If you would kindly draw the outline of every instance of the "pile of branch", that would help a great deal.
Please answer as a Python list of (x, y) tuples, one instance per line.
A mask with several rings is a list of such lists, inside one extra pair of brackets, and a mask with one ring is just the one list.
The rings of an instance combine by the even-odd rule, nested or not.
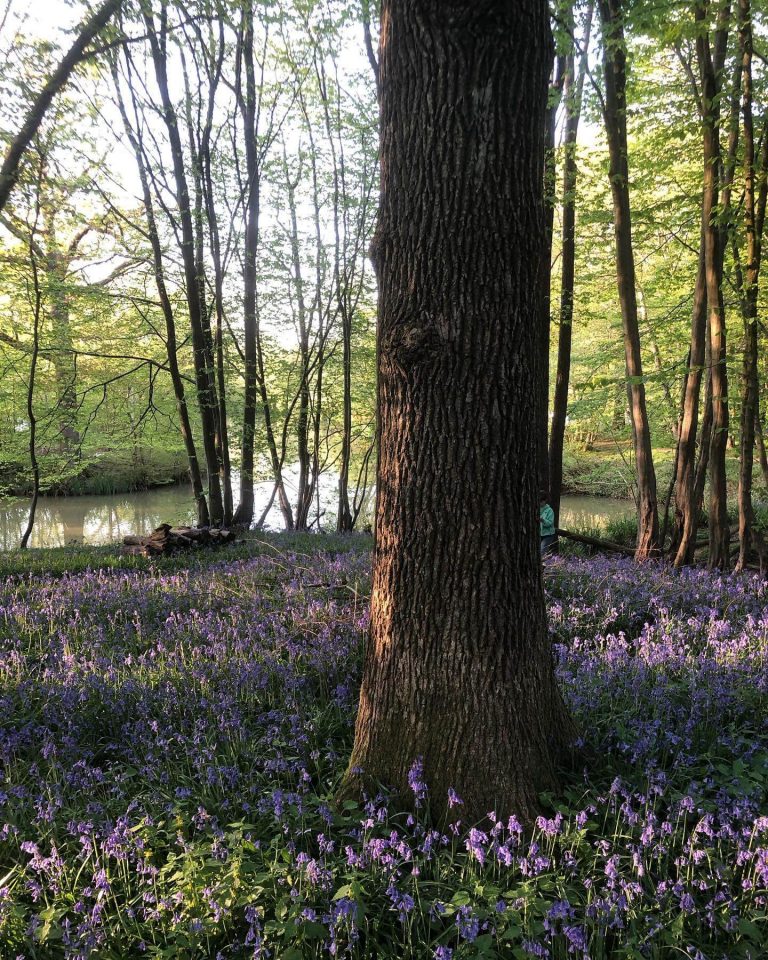
[(235, 541), (235, 530), (207, 527), (173, 527), (165, 522), (159, 526), (148, 536), (129, 535), (124, 537), (125, 553), (150, 557), (164, 555), (186, 550), (220, 546)]

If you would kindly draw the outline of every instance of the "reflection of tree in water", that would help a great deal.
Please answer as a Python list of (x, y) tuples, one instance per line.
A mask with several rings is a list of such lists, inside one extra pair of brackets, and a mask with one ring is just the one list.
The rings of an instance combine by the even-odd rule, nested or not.
[[(77, 542), (95, 545), (120, 541), (128, 533), (146, 534), (163, 522), (181, 524), (194, 522), (194, 502), (187, 486), (169, 489), (116, 496), (40, 497), (30, 546), (36, 547), (55, 547)], [(28, 514), (29, 505), (27, 501), (0, 502), (0, 549), (13, 549), (18, 547)]]
[(13, 504), (0, 511), (0, 543), (3, 549), (9, 549), (19, 545), (27, 513), (26, 509), (20, 508), (18, 504)]
[[(30, 544), (33, 547), (47, 546), (45, 547), (63, 546), (66, 542), (66, 531), (56, 505), (58, 501), (41, 498), (38, 504)], [(18, 547), (28, 517), (29, 505), (27, 501), (17, 501), (0, 508), (0, 543), (3, 549), (13, 549)]]
[(89, 511), (87, 502), (91, 498), (81, 497), (61, 498), (60, 518), (63, 528), (65, 544), (74, 541), (81, 543), (85, 540), (86, 519)]
[(89, 543), (102, 543), (119, 542), (126, 534), (142, 534), (150, 532), (166, 519), (167, 509), (162, 501), (156, 499), (147, 501), (142, 493), (99, 504), (97, 508), (90, 511), (84, 533), (85, 540)]

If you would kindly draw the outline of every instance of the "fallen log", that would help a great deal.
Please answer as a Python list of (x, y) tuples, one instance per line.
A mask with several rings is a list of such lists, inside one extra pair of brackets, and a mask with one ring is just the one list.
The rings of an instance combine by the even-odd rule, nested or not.
[(226, 528), (204, 527), (195, 528), (186, 526), (182, 527), (173, 527), (169, 524), (162, 524), (147, 536), (127, 535), (123, 540), (125, 552), (133, 555), (152, 556), (165, 555), (187, 550), (218, 546), (233, 542), (235, 538), (235, 531)]
[(574, 533), (563, 529), (557, 529), (556, 534), (560, 537), (608, 551), (615, 552), (628, 556), (634, 556), (635, 552), (634, 548), (581, 534)]

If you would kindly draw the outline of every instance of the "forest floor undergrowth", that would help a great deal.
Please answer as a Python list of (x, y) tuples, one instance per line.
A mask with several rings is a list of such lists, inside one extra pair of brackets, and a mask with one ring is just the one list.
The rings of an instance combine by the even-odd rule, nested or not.
[(427, 807), (411, 816), (384, 795), (336, 807), (333, 797), (349, 755), (368, 614), (370, 538), (284, 535), (251, 542), (219, 553), (149, 562), (103, 549), (9, 554), (0, 561), (0, 956), (11, 958), (320, 958), (628, 958), (765, 958), (768, 881), (768, 586), (760, 580), (614, 559), (555, 558), (545, 571), (551, 633), (561, 688), (580, 729), (578, 768), (564, 775), (561, 793), (542, 799), (542, 816), (532, 828), (494, 818), (444, 831), (429, 824)]

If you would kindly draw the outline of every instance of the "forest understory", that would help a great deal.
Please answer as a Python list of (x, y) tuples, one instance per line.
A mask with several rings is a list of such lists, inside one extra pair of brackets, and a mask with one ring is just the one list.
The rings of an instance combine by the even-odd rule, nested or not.
[(110, 550), (29, 551), (0, 557), (0, 668), (3, 680), (1, 707), (0, 941), (5, 955), (31, 958), (242, 957), (583, 958), (761, 958), (764, 954), (768, 861), (768, 588), (761, 579), (628, 560), (560, 558), (545, 568), (549, 624), (559, 686), (577, 723), (576, 762), (561, 774), (561, 791), (542, 798), (542, 816), (532, 824), (504, 821), (461, 822), (460, 797), (451, 800), (459, 822), (453, 827), (430, 821), (430, 799), (414, 756), (411, 798), (380, 794), (359, 805), (334, 799), (349, 754), (367, 624), (371, 541), (366, 537), (273, 536), (239, 544), (223, 555), (145, 561)]

